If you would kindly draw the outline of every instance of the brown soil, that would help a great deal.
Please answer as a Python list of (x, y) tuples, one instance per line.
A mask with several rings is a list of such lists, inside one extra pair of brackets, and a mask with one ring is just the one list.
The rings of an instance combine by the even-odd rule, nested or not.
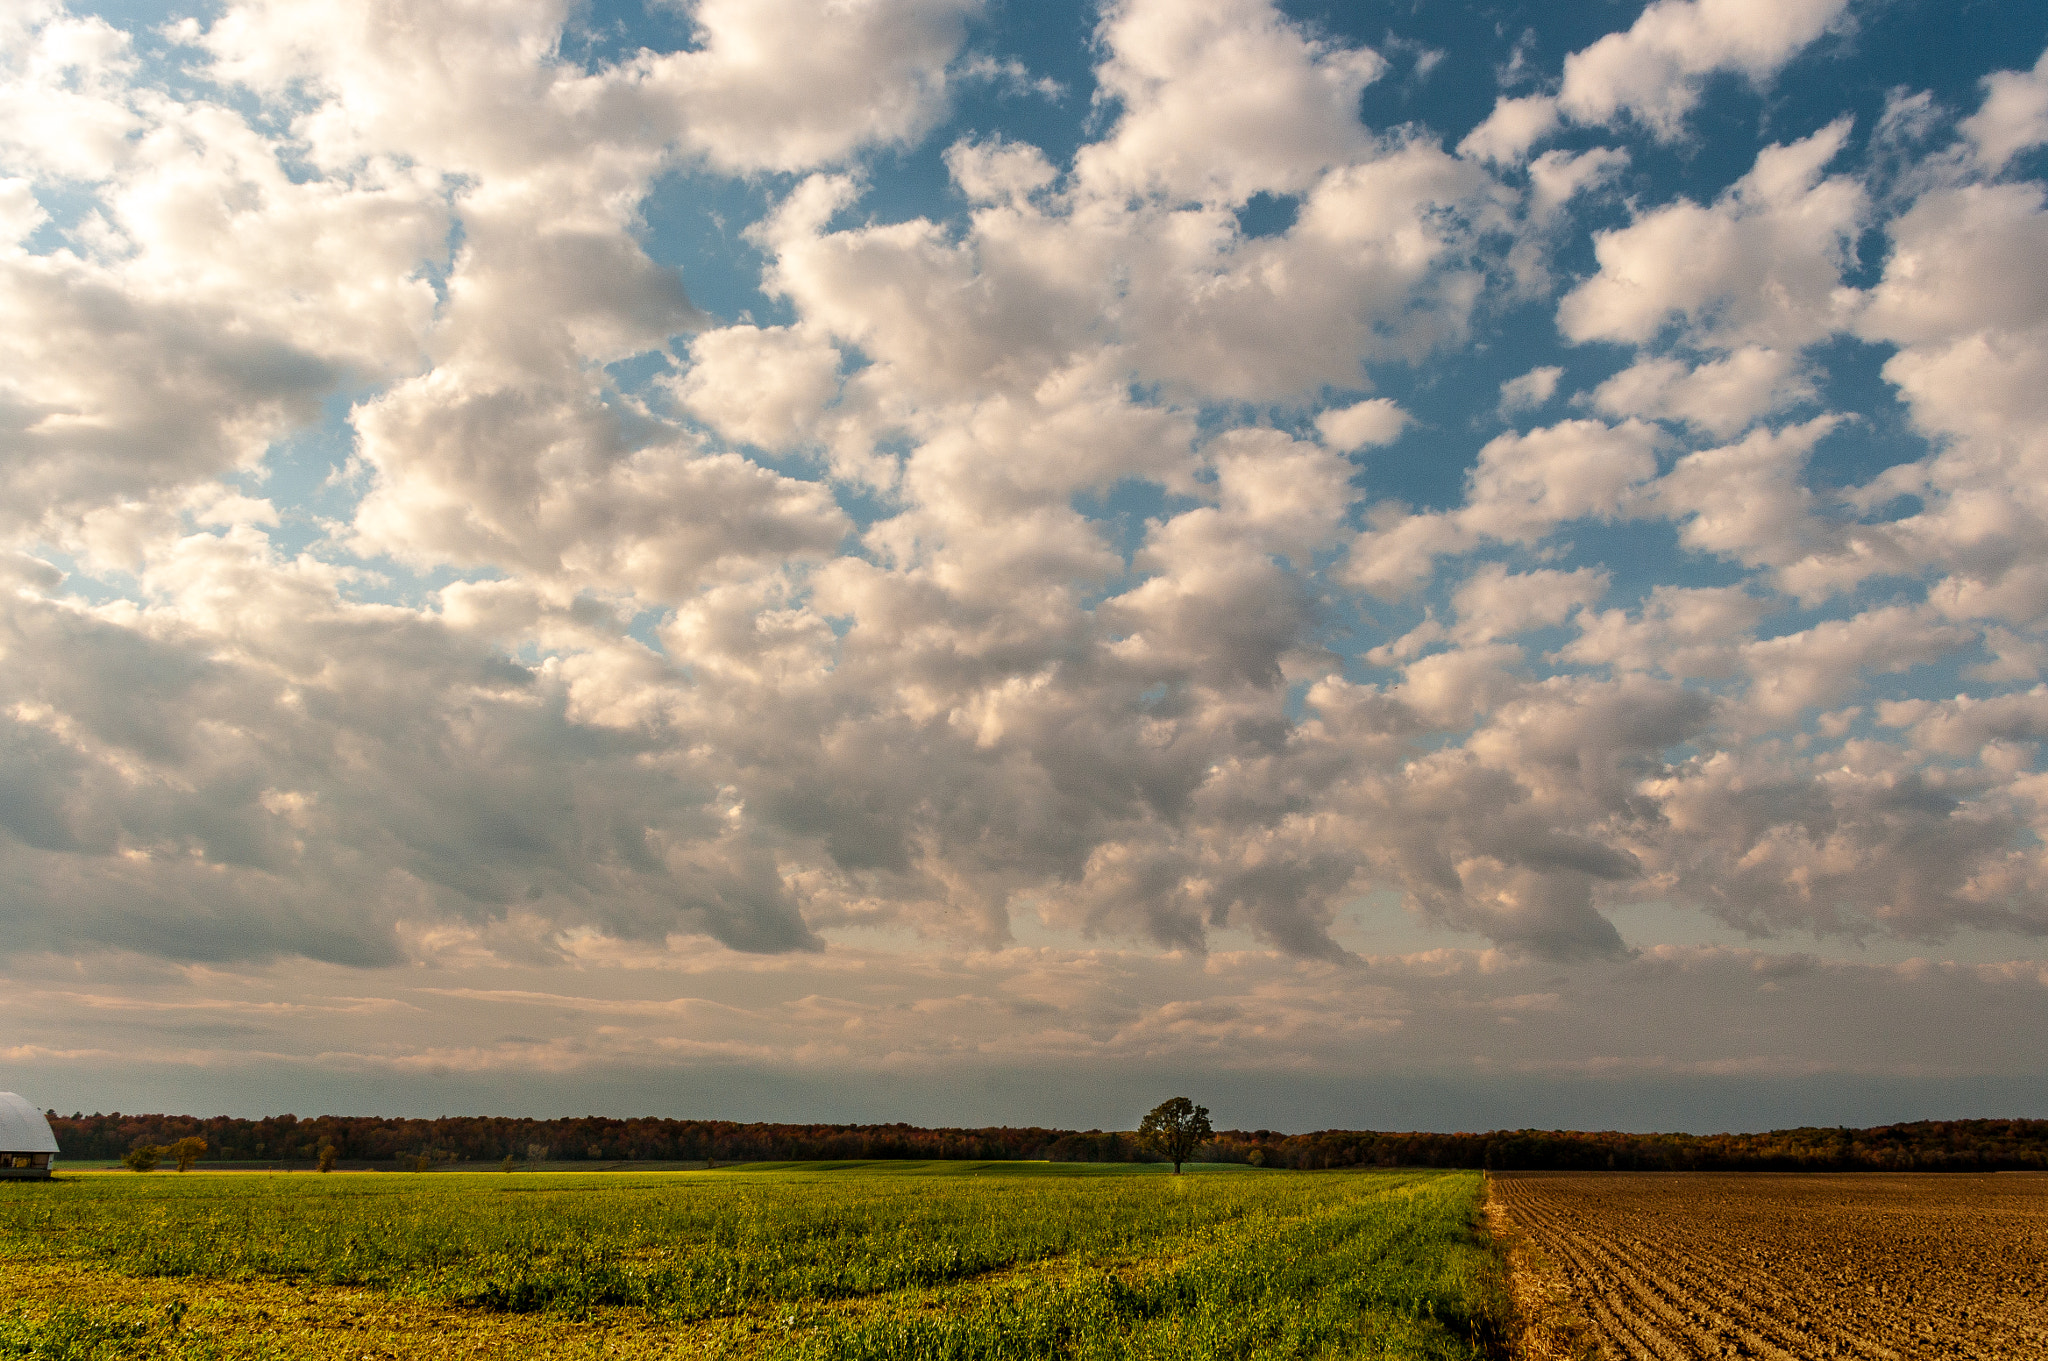
[(1518, 1271), (1539, 1274), (1536, 1283), (1518, 1282), (1518, 1293), (1542, 1304), (1541, 1271), (1555, 1271), (1602, 1356), (1638, 1361), (1709, 1357), (2048, 1358), (2048, 1175), (1513, 1173), (1494, 1176), (1494, 1200), (1525, 1243)]

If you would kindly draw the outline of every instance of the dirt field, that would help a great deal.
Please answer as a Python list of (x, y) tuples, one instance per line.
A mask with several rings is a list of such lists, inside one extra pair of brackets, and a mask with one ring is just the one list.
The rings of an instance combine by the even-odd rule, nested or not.
[(1512, 1173), (1494, 1177), (1495, 1206), (1522, 1235), (1517, 1296), (1549, 1309), (1548, 1325), (1530, 1351), (1568, 1356), (1576, 1351), (1630, 1360), (1706, 1357), (2048, 1358), (2048, 1175)]

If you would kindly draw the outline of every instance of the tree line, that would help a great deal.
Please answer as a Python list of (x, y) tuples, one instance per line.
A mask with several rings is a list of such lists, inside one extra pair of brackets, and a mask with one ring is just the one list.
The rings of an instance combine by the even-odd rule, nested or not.
[(1265, 1131), (1224, 1133), (1216, 1137), (1225, 1158), (1299, 1169), (1411, 1166), (1507, 1170), (1800, 1171), (1944, 1171), (1963, 1172), (2048, 1170), (2048, 1120), (1980, 1120), (1913, 1122), (1867, 1128), (1807, 1127), (1758, 1133), (1706, 1135), (1539, 1130), (1444, 1134), (1330, 1130), (1285, 1137)]
[[(430, 1120), (284, 1115), (259, 1119), (109, 1114), (58, 1116), (49, 1117), (63, 1158), (117, 1159), (144, 1145), (168, 1148), (185, 1139), (204, 1140), (208, 1160), (286, 1164), (328, 1162), (417, 1165), (515, 1160), (736, 1162), (831, 1159), (1049, 1159), (1054, 1161), (1147, 1162), (1163, 1160), (1157, 1144), (1132, 1131), (1070, 1130), (1037, 1127), (929, 1128), (907, 1125), (772, 1124), (670, 1119), (448, 1117)], [(1335, 1130), (1289, 1135), (1265, 1130), (1209, 1132), (1187, 1155), (1192, 1162), (1230, 1162), (1303, 1170), (1401, 1166), (1543, 1170), (1861, 1170), (1942, 1171), (2048, 1170), (2048, 1120), (1921, 1121), (1862, 1129), (1813, 1127), (1748, 1134), (1695, 1135), (1539, 1130), (1447, 1133)]]
[(496, 1117), (446, 1117), (432, 1120), (333, 1116), (302, 1119), (290, 1114), (257, 1119), (116, 1114), (49, 1115), (62, 1158), (115, 1159), (142, 1145), (168, 1147), (187, 1137), (205, 1140), (210, 1161), (316, 1163), (326, 1147), (339, 1162), (496, 1162), (508, 1156), (522, 1162), (555, 1160), (728, 1162), (828, 1159), (1011, 1159), (1040, 1157), (1065, 1131), (1038, 1128), (934, 1129), (907, 1125), (749, 1124), (721, 1121), (593, 1117), (543, 1120)]

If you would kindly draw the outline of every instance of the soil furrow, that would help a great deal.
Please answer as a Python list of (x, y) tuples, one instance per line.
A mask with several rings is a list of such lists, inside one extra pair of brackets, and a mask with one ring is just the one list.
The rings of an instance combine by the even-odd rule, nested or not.
[(1496, 1193), (1503, 1218), (1553, 1263), (1605, 1355), (1635, 1361), (1732, 1356), (1890, 1361), (1903, 1357), (2034, 1358), (2048, 1351), (2048, 1177), (2013, 1175), (1916, 1176), (1889, 1174), (1779, 1175), (1632, 1173), (1512, 1173), (1496, 1175)]
[(1663, 1304), (1658, 1312), (1668, 1328), (1687, 1337), (1700, 1355), (1718, 1355), (1727, 1342), (1740, 1343), (1745, 1355), (1786, 1355), (1783, 1334), (1774, 1328), (1769, 1338), (1753, 1323), (1753, 1311), (1745, 1310), (1736, 1289), (1721, 1282), (1671, 1276), (1653, 1266), (1639, 1239), (1624, 1246), (1610, 1242), (1611, 1271), (1641, 1293), (1654, 1294)]
[(1632, 1264), (1676, 1300), (1699, 1299), (1718, 1315), (1716, 1334), (1737, 1337), (1753, 1354), (1793, 1356), (1804, 1354), (1815, 1341), (1808, 1329), (1802, 1330), (1803, 1311), (1777, 1283), (1756, 1269), (1729, 1268), (1710, 1256), (1643, 1238), (1637, 1229), (1631, 1236)]
[(1589, 1268), (1585, 1256), (1569, 1246), (1562, 1251), (1566, 1261), (1582, 1270), (1586, 1279), (1597, 1284), (1588, 1305), (1601, 1335), (1618, 1343), (1624, 1354), (1634, 1361), (1651, 1359), (1689, 1358), (1695, 1354), (1683, 1345), (1682, 1336), (1663, 1326), (1661, 1320), (1627, 1303), (1629, 1297), (1642, 1298), (1627, 1279), (1614, 1277), (1596, 1268)]
[(1561, 1229), (1554, 1222), (1535, 1232), (1553, 1234), (1565, 1257), (1597, 1288), (1596, 1293), (1608, 1304), (1621, 1295), (1642, 1302), (1643, 1307), (1629, 1310), (1635, 1325), (1627, 1329), (1642, 1355), (1697, 1357), (1720, 1355), (1720, 1347), (1712, 1340), (1726, 1332), (1726, 1318), (1704, 1317), (1706, 1311), (1658, 1273), (1647, 1270), (1605, 1235)]

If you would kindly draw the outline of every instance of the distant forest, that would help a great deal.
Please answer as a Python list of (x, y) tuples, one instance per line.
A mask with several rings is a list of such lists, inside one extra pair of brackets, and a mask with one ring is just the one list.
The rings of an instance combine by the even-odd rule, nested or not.
[[(1132, 1133), (1035, 1128), (925, 1128), (906, 1125), (747, 1124), (701, 1120), (581, 1118), (548, 1120), (472, 1117), (417, 1120), (327, 1116), (301, 1120), (289, 1114), (255, 1120), (154, 1115), (50, 1115), (63, 1158), (116, 1159), (140, 1144), (168, 1145), (191, 1135), (206, 1140), (208, 1160), (311, 1165), (326, 1143), (345, 1164), (495, 1162), (502, 1160), (724, 1162), (838, 1159), (1033, 1159), (1122, 1162), (1158, 1160)], [(1708, 1136), (1528, 1130), (1444, 1134), (1330, 1130), (1290, 1136), (1263, 1130), (1220, 1132), (1199, 1150), (1195, 1160), (1300, 1169), (1412, 1166), (1502, 1169), (2048, 1171), (2048, 1120), (1921, 1121), (1866, 1129), (1812, 1128)]]

